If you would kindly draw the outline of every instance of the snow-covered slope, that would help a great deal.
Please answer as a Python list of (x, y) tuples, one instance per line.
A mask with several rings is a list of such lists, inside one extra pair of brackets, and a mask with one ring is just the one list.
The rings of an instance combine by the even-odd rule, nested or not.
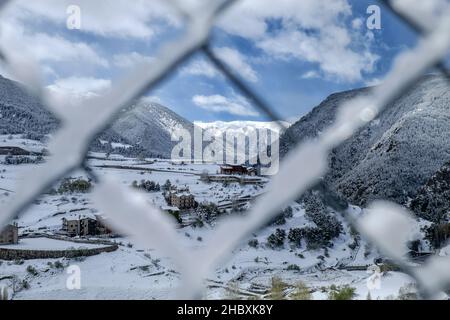
[[(360, 130), (332, 153), (329, 158), (330, 171), (326, 178), (335, 189), (353, 203), (364, 206), (368, 202), (375, 199), (386, 198), (405, 204), (409, 198), (414, 198), (418, 190), (450, 157), (450, 117), (448, 110), (450, 103), (450, 93), (447, 80), (438, 76), (430, 75), (424, 77), (410, 92), (390, 105), (372, 122)], [(299, 141), (317, 136), (334, 120), (338, 106), (355, 96), (368, 94), (368, 88), (333, 94), (299, 121), (288, 129), (288, 133), (282, 137), (280, 147), (282, 154), (287, 153), (294, 145), (293, 137)]]
[(41, 105), (37, 99), (29, 94), (16, 82), (6, 79), (0, 75), (0, 134), (26, 134), (38, 138), (54, 130), (57, 126), (57, 120)]
[(450, 161), (442, 166), (419, 190), (416, 197), (410, 202), (410, 207), (418, 216), (436, 223), (441, 223), (449, 219), (450, 205)]
[[(171, 133), (178, 129), (183, 128), (189, 131), (193, 131), (193, 124), (169, 109), (159, 104), (141, 101), (124, 112), (119, 118), (111, 127), (108, 133), (120, 136), (127, 141), (131, 142), (132, 144), (159, 156), (170, 157), (171, 152), (174, 144), (171, 140)], [(113, 141), (117, 143), (122, 141)]]
[[(191, 130), (194, 126), (190, 122), (160, 104), (144, 102), (142, 101), (124, 111), (117, 121), (93, 143), (92, 150), (97, 151), (121, 153), (132, 156), (144, 155), (149, 156), (169, 156), (173, 145), (170, 140), (170, 130), (181, 127)], [(30, 95), (16, 82), (7, 79), (0, 76), (0, 134), (23, 134), (32, 139), (38, 139), (56, 129), (58, 122), (43, 106), (36, 98)], [(122, 145), (128, 146), (123, 148), (117, 147)]]

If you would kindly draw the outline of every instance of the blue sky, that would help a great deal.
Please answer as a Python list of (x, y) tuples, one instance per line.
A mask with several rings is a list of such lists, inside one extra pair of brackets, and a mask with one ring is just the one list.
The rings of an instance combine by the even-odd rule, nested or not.
[[(415, 45), (417, 36), (381, 5), (381, 30), (370, 30), (366, 27), (367, 7), (378, 2), (362, 0), (283, 0), (278, 2), (265, 0), (246, 0), (232, 8), (218, 22), (212, 33), (212, 45), (218, 56), (236, 70), (239, 76), (286, 119), (296, 119), (308, 112), (331, 93), (376, 84), (385, 76), (399, 53)], [(46, 85), (52, 93), (80, 100), (105, 91), (138, 61), (153, 61), (160, 45), (183, 35), (183, 22), (165, 5), (157, 0), (143, 1), (108, 0), (90, 1), (41, 0), (37, 1), (15, 1), (6, 11), (0, 27), (3, 31), (0, 39), (16, 52), (23, 52), (37, 59), (42, 70)], [(151, 99), (160, 102), (191, 121), (267, 120), (207, 61), (205, 56), (198, 52), (168, 79), (146, 95)], [(66, 11), (68, 4), (77, 4), (81, 10), (81, 30), (69, 30), (66, 26), (67, 15)]]

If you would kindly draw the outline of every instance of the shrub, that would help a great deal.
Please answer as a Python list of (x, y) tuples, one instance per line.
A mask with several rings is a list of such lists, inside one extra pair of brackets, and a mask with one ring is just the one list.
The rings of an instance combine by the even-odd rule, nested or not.
[(315, 227), (306, 227), (302, 229), (302, 230), (307, 246), (308, 251), (309, 250), (316, 250), (322, 247), (326, 246), (330, 244), (330, 239), (327, 237), (322, 233), (322, 229)]
[(267, 239), (267, 241), (270, 247), (273, 248), (278, 248), (283, 246), (286, 236), (286, 232), (282, 229), (276, 229), (275, 233), (272, 233)]
[(85, 193), (89, 192), (92, 186), (91, 182), (90, 181), (79, 178), (80, 179), (74, 179), (68, 178), (63, 180), (58, 190), (58, 193), (62, 194), (67, 193)]
[(253, 248), (255, 248), (259, 245), (259, 241), (256, 239), (252, 239), (248, 241), (248, 245)]
[(27, 280), (23, 279), (25, 280), (22, 280), (21, 285), (22, 288), (27, 290), (28, 288), (29, 290), (30, 286)]
[(33, 266), (29, 265), (26, 269), (27, 272), (34, 276), (38, 275), (38, 272)]
[(220, 215), (220, 211), (215, 203), (200, 203), (196, 209), (196, 213), (198, 217), (207, 221), (211, 220), (219, 215)]
[(149, 180), (141, 180), (141, 182), (139, 184), (136, 180), (132, 182), (132, 187), (138, 189), (143, 190), (147, 192), (158, 192), (162, 189), (161, 188), (159, 184)]
[(283, 225), (286, 223), (286, 219), (292, 218), (293, 216), (293, 211), (291, 207), (290, 206), (283, 210), (283, 211), (270, 221), (268, 225)]
[(283, 214), (279, 215), (275, 218), (271, 224), (271, 225), (275, 225), (280, 226), (286, 224), (286, 220)]
[(15, 261), (14, 259), (14, 264), (17, 265), (23, 265), (24, 264), (24, 260), (22, 259), (16, 259)]
[(352, 243), (347, 246), (352, 250), (355, 250), (356, 249), (358, 245), (358, 241), (355, 239)]
[(176, 211), (168, 210), (169, 211), (165, 211), (168, 215), (174, 218), (177, 222), (177, 223), (182, 224), (183, 220), (182, 222), (182, 219), (180, 215), (180, 212)]
[(200, 219), (198, 218), (197, 217), (193, 223), (192, 222), (192, 227), (197, 228), (202, 228), (204, 226), (204, 222)]
[(328, 297), (329, 300), (352, 300), (356, 295), (355, 290), (356, 292), (356, 289), (347, 285), (346, 285), (342, 287), (337, 287), (333, 284), (330, 288), (330, 291)]
[(304, 200), (305, 214), (306, 218), (314, 223), (316, 227), (305, 228), (305, 237), (309, 238), (308, 245), (312, 248), (318, 248), (322, 246), (328, 246), (331, 244), (331, 240), (339, 236), (343, 232), (343, 228), (342, 224), (330, 210), (325, 206), (320, 198), (315, 193), (311, 193), (304, 197), (303, 202)]
[(293, 211), (292, 206), (291, 208), (290, 206), (286, 208), (283, 212), (284, 215), (286, 219), (289, 219), (293, 217)]
[(294, 264), (290, 264), (287, 268), (286, 270), (291, 271), (300, 271), (301, 269), (298, 265)]
[(168, 178), (165, 183), (162, 187), (163, 190), (165, 191), (169, 191), (171, 189), (172, 185), (170, 180)]
[(395, 271), (399, 270), (399, 268), (393, 264), (393, 263), (389, 261), (385, 261), (383, 264), (379, 265), (380, 269), (380, 270), (382, 273), (386, 273), (391, 271)]
[(306, 285), (306, 284), (302, 282), (298, 282), (293, 293), (289, 297), (293, 300), (311, 300), (312, 298), (310, 291), (310, 290)]
[(141, 271), (148, 272), (149, 270), (149, 266), (147, 265), (143, 266), (139, 266), (139, 268)]
[(283, 282), (281, 278), (277, 277), (273, 277), (271, 280), (271, 288), (269, 293), (268, 298), (272, 300), (283, 300), (285, 299), (285, 295), (284, 291), (287, 289), (288, 285), (284, 282)]
[(303, 236), (303, 232), (301, 228), (293, 228), (289, 230), (288, 237), (289, 242), (291, 242), (294, 246), (299, 247), (301, 247), (301, 241)]

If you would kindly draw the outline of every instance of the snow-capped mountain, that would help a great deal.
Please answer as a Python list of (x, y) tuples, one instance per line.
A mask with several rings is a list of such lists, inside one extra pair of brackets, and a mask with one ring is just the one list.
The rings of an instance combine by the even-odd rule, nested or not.
[(57, 120), (40, 104), (38, 100), (26, 92), (18, 83), (5, 78), (0, 75), (0, 134), (24, 134), (39, 138), (57, 128)]
[[(203, 122), (197, 121), (193, 123), (203, 129), (214, 130), (217, 134), (229, 131), (240, 132), (246, 135), (250, 130), (259, 129), (268, 129), (272, 131), (280, 132), (280, 125), (276, 122), (252, 121), (234, 121), (226, 122), (222, 121), (208, 122)], [(281, 122), (286, 128), (291, 124), (287, 122)]]
[[(221, 137), (224, 139), (225, 147), (225, 151), (227, 155), (232, 155), (236, 152), (238, 159), (240, 156), (243, 160), (244, 156), (249, 156), (249, 148), (244, 144), (235, 145), (234, 140), (227, 139), (227, 135), (232, 136), (237, 136), (239, 135), (244, 136), (247, 141), (251, 141), (248, 138), (256, 132), (264, 130), (268, 133), (270, 132), (270, 137), (278, 140), (284, 130), (278, 122), (250, 121), (232, 121), (228, 122), (218, 121), (214, 122), (194, 122), (194, 125), (204, 130), (204, 135), (212, 136), (216, 138)], [(256, 152), (260, 152), (258, 145), (252, 145), (251, 148)], [(287, 121), (281, 123), (285, 128), (289, 127), (290, 123), (286, 122)], [(274, 140), (269, 140), (273, 144)]]
[(171, 142), (171, 134), (179, 129), (185, 129), (192, 132), (193, 128), (193, 124), (169, 109), (157, 103), (141, 101), (124, 111), (118, 119), (113, 124), (107, 133), (117, 135), (136, 146), (141, 148), (156, 155), (164, 157), (170, 157), (171, 152), (175, 142)]
[[(107, 131), (102, 134), (92, 143), (91, 151), (115, 152), (131, 156), (143, 155), (148, 156), (169, 157), (173, 146), (170, 134), (174, 129), (181, 127), (191, 131), (194, 125), (169, 109), (159, 104), (140, 101), (131, 107), (124, 110), (117, 120), (113, 123)], [(58, 125), (57, 119), (34, 97), (27, 93), (20, 84), (0, 76), (0, 134), (23, 134), (32, 139), (39, 139), (55, 130)]]
[[(388, 199), (404, 204), (416, 196), (419, 189), (450, 158), (450, 117), (448, 110), (450, 103), (450, 93), (447, 80), (439, 76), (430, 75), (422, 78), (410, 92), (385, 108), (383, 112), (373, 121), (361, 129), (344, 143), (335, 149), (329, 157), (329, 172), (325, 178), (335, 190), (354, 204), (364, 205), (375, 199)], [(280, 149), (282, 154), (287, 153), (294, 146), (296, 140), (300, 141), (317, 136), (334, 120), (338, 106), (356, 96), (368, 94), (369, 89), (365, 88), (330, 95), (327, 99), (296, 123), (289, 128), (286, 134), (282, 137)]]

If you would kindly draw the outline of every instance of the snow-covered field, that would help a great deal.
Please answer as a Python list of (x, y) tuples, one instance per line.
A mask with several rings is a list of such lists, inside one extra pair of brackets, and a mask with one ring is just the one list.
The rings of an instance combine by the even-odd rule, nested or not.
[[(279, 249), (272, 249), (267, 244), (267, 238), (278, 228), (288, 231), (311, 223), (305, 217), (304, 209), (298, 203), (292, 203), (293, 214), (283, 225), (270, 225), (255, 232), (235, 251), (228, 262), (216, 270), (206, 281), (205, 299), (228, 299), (231, 294), (230, 288), (234, 289), (233, 297), (245, 298), (251, 296), (262, 297), (262, 292), (270, 287), (272, 277), (280, 277), (291, 286), (301, 281), (311, 289), (313, 299), (327, 299), (330, 285), (350, 285), (356, 289), (356, 299), (365, 299), (368, 293), (367, 280), (372, 274), (365, 271), (349, 271), (338, 269), (336, 265), (363, 266), (373, 265), (373, 259), (377, 257), (375, 249), (370, 252), (362, 239), (357, 247), (348, 247), (354, 240), (348, 227), (344, 223), (345, 231), (328, 250), (307, 250), (305, 246), (298, 248), (291, 248), (288, 241)], [(143, 248), (132, 239), (123, 237), (112, 239), (120, 244), (117, 251), (84, 258), (16, 261), (0, 261), (0, 285), (9, 285), (11, 275), (28, 282), (30, 288), (16, 291), (14, 299), (161, 299), (174, 298), (180, 277), (170, 258), (161, 255), (150, 248)], [(130, 159), (112, 155), (107, 160), (105, 154), (91, 154), (90, 164), (96, 174), (113, 176), (125, 185), (130, 186), (133, 181), (152, 180), (162, 185), (168, 180), (179, 187), (188, 187), (198, 202), (218, 202), (246, 196), (252, 197), (264, 191), (264, 186), (214, 183), (205, 183), (200, 180), (200, 173), (207, 171), (213, 175), (219, 170), (216, 164), (175, 164), (168, 160), (152, 159)], [(61, 219), (74, 214), (97, 213), (91, 202), (89, 193), (63, 194), (44, 194), (16, 221), (20, 227), (19, 234), (37, 232), (53, 234), (61, 229)], [(180, 246), (190, 250), (200, 249), (214, 236), (215, 226), (219, 221), (200, 227), (188, 226), (177, 229), (180, 237)], [(31, 170), (40, 164), (5, 165), (0, 164), (0, 188), (7, 191), (0, 192), (0, 201), (7, 201), (15, 194), (18, 176), (27, 170)], [(389, 272), (382, 277), (380, 289), (370, 291), (372, 299), (383, 299), (395, 297), (401, 287), (413, 281), (407, 276), (398, 272)], [(19, 245), (7, 247), (57, 249), (77, 247), (74, 243), (47, 239), (22, 239)], [(81, 271), (81, 290), (68, 290), (65, 284), (69, 275), (65, 272), (70, 265), (77, 265)], [(146, 193), (149, 202), (158, 207), (166, 205), (162, 192)], [(257, 240), (257, 246), (251, 246), (247, 243), (249, 239)], [(116, 166), (136, 167), (140, 169), (121, 169)], [(62, 263), (62, 268), (54, 268), (55, 261)], [(81, 173), (73, 173), (71, 177), (83, 177)], [(29, 266), (35, 269), (36, 273), (28, 272)], [(355, 213), (361, 212), (359, 208), (354, 207)], [(83, 248), (89, 245), (80, 243)], [(155, 169), (150, 171), (142, 169)]]

